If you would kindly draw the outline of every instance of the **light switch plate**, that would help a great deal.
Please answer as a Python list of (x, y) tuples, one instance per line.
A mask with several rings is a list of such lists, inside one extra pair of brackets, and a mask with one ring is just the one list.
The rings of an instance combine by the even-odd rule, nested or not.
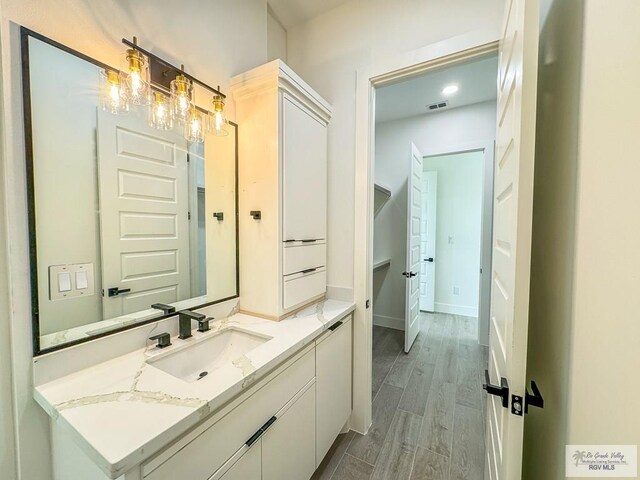
[[(50, 300), (59, 300), (94, 295), (95, 291), (94, 265), (91, 263), (84, 263), (82, 264), (75, 264), (55, 265), (49, 267), (49, 296)], [(67, 286), (67, 279), (69, 284)]]

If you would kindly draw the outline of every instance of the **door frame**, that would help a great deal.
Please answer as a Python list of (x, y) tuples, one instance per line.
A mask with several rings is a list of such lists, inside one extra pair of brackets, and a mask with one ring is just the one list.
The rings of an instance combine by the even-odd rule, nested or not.
[(492, 28), (484, 28), (422, 47), (402, 55), (389, 56), (356, 71), (355, 213), (354, 238), (354, 299), (356, 306), (354, 316), (353, 412), (349, 424), (350, 428), (362, 434), (367, 433), (372, 421), (372, 330), (373, 324), (371, 303), (372, 295), (373, 235), (373, 190), (374, 186), (372, 170), (374, 155), (375, 127), (375, 89), (433, 70), (469, 60), (498, 51), (500, 32)]
[[(478, 343), (485, 346), (489, 345), (489, 304), (483, 304), (483, 294), (486, 301), (490, 302), (491, 282), (489, 276), (491, 270), (493, 223), (494, 166), (495, 162), (495, 139), (491, 138), (486, 140), (460, 143), (451, 145), (445, 149), (434, 149), (423, 152), (423, 158), (458, 154), (481, 151), (483, 155), (483, 184), (482, 188), (480, 265), (481, 273), (479, 286), (478, 327)], [(487, 273), (483, 279), (482, 271)]]

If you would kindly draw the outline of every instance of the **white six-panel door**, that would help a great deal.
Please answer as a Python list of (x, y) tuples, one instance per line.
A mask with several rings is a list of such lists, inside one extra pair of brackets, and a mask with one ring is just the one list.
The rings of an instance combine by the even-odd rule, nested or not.
[[(110, 318), (150, 308), (153, 303), (173, 303), (190, 297), (187, 141), (177, 132), (161, 132), (148, 126), (146, 120), (133, 113), (127, 116), (115, 116), (106, 112), (98, 111), (98, 156), (101, 239), (102, 243), (103, 309), (104, 318)], [(109, 296), (108, 289), (116, 287), (130, 291), (116, 296)]]
[(405, 340), (404, 351), (408, 353), (420, 329), (420, 309), (419, 305), (420, 293), (419, 283), (420, 279), (420, 268), (421, 220), (422, 186), (422, 178), (423, 160), (422, 155), (415, 145), (411, 142), (410, 167), (408, 182), (406, 267), (404, 274), (406, 278), (405, 299)]
[(526, 368), (533, 191), (533, 178), (536, 106), (538, 34), (538, 5), (536, 0), (508, 0), (500, 45), (498, 84), (498, 99), (494, 204), (494, 222), (489, 353), (490, 384), (499, 385), (501, 377), (507, 378), (510, 387), (508, 408), (503, 408), (500, 397), (489, 395), (487, 407), (487, 431), (486, 446), (487, 458), (485, 478), (493, 480), (513, 480), (521, 478), (524, 417), (511, 413), (512, 393), (524, 397)]
[(437, 211), (437, 171), (423, 172), (422, 183), (423, 190), (422, 197), (421, 251), (420, 292), (420, 310), (430, 312), (434, 312), (435, 294), (435, 265), (436, 243)]

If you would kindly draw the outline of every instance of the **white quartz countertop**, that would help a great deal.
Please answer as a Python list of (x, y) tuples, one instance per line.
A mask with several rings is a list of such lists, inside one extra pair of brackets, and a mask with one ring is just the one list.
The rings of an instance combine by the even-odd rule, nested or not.
[[(311, 342), (325, 330), (354, 310), (354, 303), (333, 300), (326, 300), (305, 309), (293, 316), (278, 322), (238, 313), (224, 319), (213, 321), (209, 332), (203, 333), (194, 332), (194, 336), (186, 340), (172, 339), (173, 346), (158, 350), (152, 345), (36, 387), (34, 397), (56, 423), (71, 435), (83, 451), (111, 478), (116, 478), (160, 450), (250, 386), (289, 357)], [(185, 348), (225, 329), (233, 326), (273, 338), (251, 351), (239, 359), (212, 372), (207, 377), (192, 383), (187, 383), (147, 363), (151, 358)]]

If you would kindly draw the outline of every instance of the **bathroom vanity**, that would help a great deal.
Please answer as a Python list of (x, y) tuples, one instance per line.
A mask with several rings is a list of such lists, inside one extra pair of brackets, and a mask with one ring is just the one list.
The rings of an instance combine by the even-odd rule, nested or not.
[(219, 479), (266, 480), (309, 479), (350, 417), (352, 381), (352, 303), (328, 300), (303, 309), (295, 316), (276, 322), (239, 313), (212, 323), (210, 332), (194, 332), (192, 337), (184, 341), (173, 336), (171, 346), (162, 349), (152, 345), (48, 382), (35, 388), (35, 398), (51, 417), (55, 478), (67, 480), (96, 480), (111, 479), (132, 480)]
[[(224, 94), (126, 39), (126, 71), (118, 70), (22, 28), (26, 129), (31, 148), (27, 153), (31, 228), (35, 399), (50, 416), (54, 478), (58, 480), (308, 480), (350, 418), (352, 407), (352, 302), (327, 299), (327, 128), (331, 113), (328, 103), (281, 61), (270, 62), (231, 80), (239, 125), (223, 118)], [(79, 83), (63, 87), (89, 94), (58, 96), (60, 82), (42, 80), (51, 69), (73, 71)], [(135, 72), (137, 94), (143, 80), (149, 96), (135, 99), (121, 93)], [(56, 177), (79, 187), (58, 188)], [(203, 115), (211, 116), (213, 124), (204, 132)], [(61, 188), (67, 197), (63, 205), (56, 205)], [(101, 77), (100, 89), (88, 88)], [(183, 100), (187, 119), (179, 116)], [(203, 90), (213, 101), (202, 102)], [(149, 62), (151, 74), (141, 75)], [(189, 97), (180, 97), (196, 85)]]

